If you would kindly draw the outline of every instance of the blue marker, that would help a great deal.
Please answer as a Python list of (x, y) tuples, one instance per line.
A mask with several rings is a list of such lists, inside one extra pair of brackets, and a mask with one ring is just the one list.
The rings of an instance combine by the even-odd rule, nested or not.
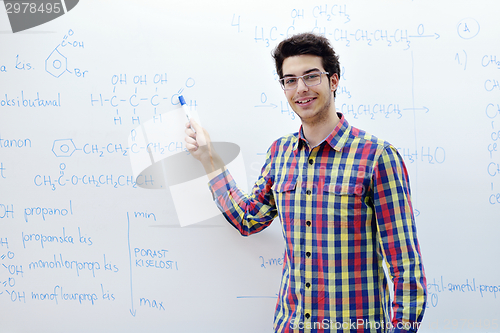
[[(179, 95), (179, 101), (183, 110), (185, 113), (188, 120), (189, 122), (191, 117), (191, 116), (189, 108), (183, 96), (184, 95)], [(192, 127), (190, 128), (193, 129), (194, 132), (196, 132)]]
[(185, 113), (188, 120), (190, 120), (190, 111), (184, 98), (183, 95), (179, 95), (179, 101), (183, 110)]

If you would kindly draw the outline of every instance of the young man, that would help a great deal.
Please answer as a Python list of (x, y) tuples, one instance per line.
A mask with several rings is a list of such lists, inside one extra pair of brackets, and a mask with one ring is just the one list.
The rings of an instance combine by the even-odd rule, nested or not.
[[(196, 124), (192, 123), (196, 133), (187, 126), (186, 139), (188, 149), (204, 166), (210, 179), (210, 188), (219, 207), (229, 222), (244, 236), (264, 230), (278, 215), (281, 222), (286, 250), (280, 290), (275, 313), (274, 328), (276, 332), (357, 332), (416, 331), (423, 316), (426, 303), (426, 282), (419, 248), (411, 203), (408, 175), (402, 159), (393, 146), (350, 125), (342, 114), (336, 113), (334, 96), (339, 83), (340, 69), (338, 58), (326, 38), (308, 33), (293, 36), (281, 42), (273, 52), (277, 71), (288, 102), (302, 122), (299, 132), (276, 140), (268, 150), (266, 162), (250, 195), (241, 192), (218, 156), (211, 147), (208, 133)], [(391, 305), (383, 264), (384, 258), (389, 267), (390, 276), (394, 284), (394, 300)]]

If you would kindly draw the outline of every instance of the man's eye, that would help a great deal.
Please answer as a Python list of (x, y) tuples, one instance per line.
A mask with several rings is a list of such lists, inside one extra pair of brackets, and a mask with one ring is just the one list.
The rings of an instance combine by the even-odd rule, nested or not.
[(297, 80), (297, 78), (288, 78), (285, 80), (285, 84), (290, 85), (295, 84)]
[(317, 74), (311, 74), (304, 77), (307, 80), (314, 80), (316, 79), (321, 75)]

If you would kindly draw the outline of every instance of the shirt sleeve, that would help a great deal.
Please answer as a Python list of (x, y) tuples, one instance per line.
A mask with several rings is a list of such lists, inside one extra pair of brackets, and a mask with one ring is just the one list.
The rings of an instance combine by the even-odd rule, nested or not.
[(209, 185), (216, 203), (218, 207), (225, 217), (244, 237), (261, 231), (270, 225), (273, 220), (277, 215), (277, 210), (273, 194), (272, 187), (273, 183), (271, 174), (272, 170), (271, 165), (270, 149), (267, 155), (266, 162), (261, 171), (261, 175), (253, 187), (251, 194), (246, 194), (240, 190), (231, 175), (227, 169), (210, 181)]
[(384, 150), (378, 160), (373, 175), (374, 206), (379, 234), (380, 244), (388, 265), (390, 277), (394, 284), (393, 316), (392, 321), (396, 331), (405, 331), (416, 332), (424, 314), (427, 298), (426, 280), (420, 252), (410, 195), (410, 191), (407, 170), (401, 157), (394, 147), (388, 146)]

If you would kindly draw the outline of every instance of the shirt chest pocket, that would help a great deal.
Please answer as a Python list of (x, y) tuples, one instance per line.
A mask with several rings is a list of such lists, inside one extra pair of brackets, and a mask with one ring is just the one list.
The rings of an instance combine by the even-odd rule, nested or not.
[(293, 223), (296, 202), (297, 180), (296, 178), (287, 178), (274, 184), (272, 187), (274, 194), (276, 205), (279, 211), (280, 219), (283, 223)]
[(344, 227), (352, 226), (355, 224), (359, 225), (362, 221), (366, 221), (367, 207), (364, 201), (366, 194), (365, 186), (361, 183), (339, 183), (337, 184), (325, 184), (323, 191), (327, 204), (323, 207), (327, 207), (328, 223), (330, 225)]

